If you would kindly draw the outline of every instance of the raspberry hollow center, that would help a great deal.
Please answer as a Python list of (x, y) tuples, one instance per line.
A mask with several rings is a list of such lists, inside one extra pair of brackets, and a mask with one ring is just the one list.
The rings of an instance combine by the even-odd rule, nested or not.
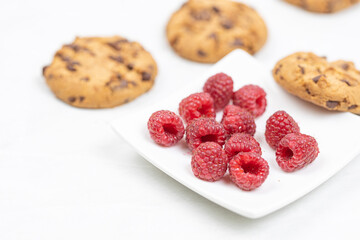
[(256, 162), (250, 162), (245, 164), (244, 164), (241, 166), (245, 173), (248, 173), (256, 175), (258, 174), (259, 167), (257, 163), (256, 165)]
[(263, 106), (264, 100), (263, 102), (263, 97), (260, 97), (256, 99), (255, 104), (256, 102), (256, 107), (259, 108), (261, 108)]
[(286, 147), (285, 149), (284, 147), (281, 153), (282, 158), (284, 158), (281, 160), (285, 161), (289, 161), (293, 156), (293, 152), (290, 148)]
[(208, 112), (208, 108), (206, 107), (201, 107), (197, 109), (199, 110), (198, 111), (201, 115), (202, 116), (206, 116)]
[(164, 124), (163, 126), (164, 132), (172, 135), (176, 135), (178, 132), (175, 126), (176, 125), (170, 124)]
[(201, 141), (202, 143), (207, 142), (217, 142), (217, 136), (215, 135), (206, 135), (201, 137)]

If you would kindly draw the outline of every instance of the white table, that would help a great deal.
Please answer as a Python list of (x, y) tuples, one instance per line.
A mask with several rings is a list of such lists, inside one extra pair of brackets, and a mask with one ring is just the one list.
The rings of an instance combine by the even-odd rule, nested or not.
[[(75, 36), (119, 34), (142, 43), (155, 57), (160, 69), (156, 85), (166, 85), (171, 92), (190, 80), (189, 75), (199, 75), (211, 66), (186, 61), (177, 56), (168, 46), (165, 35), (165, 24), (172, 12), (180, 6), (182, 1), (148, 0), (106, 0), (94, 2), (66, 0), (55, 2), (42, 0), (32, 1), (0, 1), (0, 104), (0, 239), (6, 240), (37, 239), (124, 239), (166, 237), (178, 239), (193, 237), (211, 239), (317, 239), (357, 239), (360, 232), (358, 225), (360, 218), (360, 156), (327, 182), (300, 200), (266, 217), (256, 220), (246, 219), (212, 203), (178, 183), (147, 162), (115, 135), (108, 123), (116, 118), (120, 118), (131, 105), (105, 110), (88, 110), (73, 108), (56, 99), (47, 87), (41, 73), (42, 67), (50, 62), (54, 53), (61, 45), (72, 41)], [(308, 13), (277, 0), (248, 0), (266, 20), (269, 30), (268, 44), (255, 56), (270, 69), (278, 59), (297, 50), (313, 51), (332, 60), (340, 58), (354, 61), (360, 68), (360, 30), (360, 5), (334, 15), (320, 15)]]

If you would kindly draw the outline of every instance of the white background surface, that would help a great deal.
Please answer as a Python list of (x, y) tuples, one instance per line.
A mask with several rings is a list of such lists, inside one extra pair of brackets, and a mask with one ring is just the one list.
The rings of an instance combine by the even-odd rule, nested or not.
[[(133, 104), (109, 110), (87, 110), (72, 108), (53, 97), (41, 75), (41, 68), (50, 62), (54, 53), (61, 45), (72, 41), (75, 36), (118, 34), (140, 42), (153, 54), (159, 65), (159, 73), (154, 90), (160, 85), (166, 86), (170, 93), (186, 82), (194, 80), (211, 66), (185, 61), (176, 56), (167, 44), (164, 31), (167, 20), (173, 11), (181, 5), (182, 1), (148, 0), (83, 2), (70, 0), (55, 2), (39, 1), (0, 1), (0, 8), (0, 117), (0, 239), (110, 239), (155, 238), (164, 237), (182, 239), (192, 237), (212, 239), (290, 239), (357, 239), (360, 232), (358, 225), (360, 218), (360, 173), (360, 156), (322, 186), (305, 197), (273, 214), (258, 220), (250, 220), (237, 215), (201, 197), (172, 179), (139, 156), (112, 131), (107, 123), (122, 116)], [(277, 0), (248, 0), (266, 20), (269, 30), (268, 44), (255, 56), (270, 69), (278, 59), (295, 51), (308, 50), (327, 57), (331, 60), (341, 58), (354, 61), (359, 68), (359, 41), (360, 5), (333, 15), (319, 15), (308, 13)], [(152, 101), (145, 96), (135, 101)]]

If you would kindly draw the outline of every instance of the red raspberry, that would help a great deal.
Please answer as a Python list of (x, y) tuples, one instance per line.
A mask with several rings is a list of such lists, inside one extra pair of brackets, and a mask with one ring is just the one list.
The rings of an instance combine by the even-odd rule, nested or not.
[(278, 147), (276, 151), (276, 160), (278, 164), (284, 171), (288, 172), (292, 172), (300, 169), (306, 166), (315, 160), (319, 153), (319, 149), (316, 140), (312, 137), (304, 134), (298, 133), (290, 133), (285, 136), (280, 142)]
[(246, 191), (250, 191), (260, 186), (266, 179), (269, 173), (269, 166), (267, 162), (259, 155), (255, 153), (240, 153), (235, 156), (229, 163), (229, 171), (231, 180), (241, 189)]
[(233, 115), (237, 113), (241, 113), (244, 109), (241, 108), (235, 105), (227, 105), (224, 110), (223, 113), (223, 117), (230, 114), (231, 115)]
[(191, 120), (202, 117), (215, 118), (214, 102), (210, 94), (206, 93), (196, 93), (190, 95), (182, 100), (179, 105), (179, 110), (180, 116), (184, 119), (186, 123), (190, 123)]
[(158, 144), (164, 146), (171, 146), (175, 144), (183, 138), (184, 132), (184, 126), (182, 121), (180, 117), (174, 113), (170, 111), (166, 110), (162, 110), (156, 112), (152, 114), (148, 121), (148, 128), (151, 138)]
[(257, 154), (261, 156), (262, 152), (260, 146), (260, 145), (251, 135), (242, 133), (236, 133), (235, 135), (234, 133), (226, 143), (224, 149), (227, 155), (229, 160), (230, 160), (236, 155), (241, 152), (252, 152)]
[(263, 114), (265, 110), (267, 105), (266, 96), (266, 92), (260, 87), (256, 85), (246, 85), (235, 92), (234, 91), (233, 98), (233, 104), (242, 107), (240, 108), (244, 108), (250, 112), (254, 117), (258, 117), (262, 115)]
[[(221, 122), (226, 132), (228, 138), (229, 137), (235, 133), (245, 133), (249, 134), (253, 136), (255, 134), (256, 128), (255, 120), (253, 116), (247, 111), (243, 109), (239, 108), (240, 109), (236, 109), (233, 107), (226, 107), (225, 109), (226, 111)], [(234, 112), (237, 111), (239, 112)]]
[(215, 111), (221, 110), (222, 109), (228, 104), (232, 97), (233, 93), (233, 81), (231, 77), (223, 73), (219, 73), (210, 77), (206, 82), (203, 88), (203, 91), (209, 93), (213, 99), (214, 101), (214, 105)]
[(186, 128), (186, 140), (188, 147), (192, 150), (196, 149), (201, 143), (208, 142), (216, 142), (222, 146), (225, 142), (226, 137), (225, 135), (225, 131), (222, 125), (212, 118), (199, 118), (193, 120)]
[(267, 142), (273, 149), (277, 148), (280, 141), (284, 136), (290, 133), (299, 133), (300, 129), (298, 125), (295, 121), (289, 114), (284, 111), (277, 111), (271, 116), (269, 118), (266, 123), (265, 137)]
[(192, 158), (191, 164), (194, 175), (199, 178), (203, 180), (212, 182), (221, 179), (224, 175), (227, 170), (227, 157), (224, 151), (220, 145), (214, 142), (206, 142), (199, 145), (194, 152)]

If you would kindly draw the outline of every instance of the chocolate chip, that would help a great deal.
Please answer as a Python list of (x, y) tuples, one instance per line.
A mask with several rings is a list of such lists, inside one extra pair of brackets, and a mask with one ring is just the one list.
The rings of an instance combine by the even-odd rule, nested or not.
[(82, 47), (78, 46), (80, 45), (72, 44), (68, 44), (63, 46), (66, 47), (70, 48), (76, 52), (80, 51)]
[(244, 45), (243, 41), (239, 38), (235, 38), (232, 44), (234, 46), (240, 47), (244, 46)]
[(60, 57), (62, 61), (66, 62), (67, 63), (66, 68), (70, 71), (76, 71), (76, 67), (75, 69), (74, 65), (81, 65), (80, 62), (71, 60), (71, 58), (63, 55), (61, 53), (57, 53), (59, 54), (56, 54), (56, 56)]
[(88, 82), (90, 80), (89, 77), (83, 77), (79, 79), (82, 81)]
[(350, 110), (354, 109), (358, 107), (358, 105), (354, 104), (356, 105), (352, 105), (348, 107), (348, 110)]
[(117, 73), (116, 76), (117, 80), (121, 80), (122, 78), (121, 74)]
[(213, 5), (212, 10), (216, 13), (220, 13), (220, 9), (218, 7), (214, 6)]
[(211, 16), (209, 12), (207, 10), (203, 10), (202, 11), (198, 11), (198, 12), (193, 11), (189, 14), (193, 17), (192, 18), (198, 21), (206, 21), (210, 20)]
[(305, 70), (304, 67), (303, 67), (299, 65), (297, 66), (300, 68), (301, 74), (305, 74)]
[(117, 62), (121, 63), (125, 62), (124, 61), (123, 57), (119, 56), (109, 56), (109, 58)]
[(73, 64), (67, 64), (66, 67), (69, 71), (76, 71), (77, 70), (74, 66)]
[(345, 83), (349, 86), (351, 86), (351, 83), (347, 80), (345, 79), (341, 79), (340, 81)]
[(304, 9), (307, 9), (308, 8), (306, 0), (301, 0), (300, 6)]
[(315, 82), (313, 83), (317, 83), (322, 76), (326, 76), (322, 74), (320, 75), (319, 75), (311, 79)]
[(200, 50), (198, 50), (197, 53), (197, 55), (201, 57), (205, 57), (207, 55), (204, 51)]
[(330, 100), (326, 102), (326, 106), (329, 108), (331, 108), (331, 109), (336, 107), (340, 104), (339, 101), (332, 101)]
[(128, 84), (128, 81), (124, 80), (121, 80), (120, 83), (120, 85), (118, 85), (120, 89), (121, 88), (127, 88)]
[(282, 67), (284, 65), (280, 64), (278, 67), (277, 69), (276, 67), (275, 74), (276, 75), (277, 75)]
[(79, 101), (81, 102), (86, 98), (84, 96), (79, 96)]
[(309, 89), (307, 88), (305, 90), (310, 96), (311, 94), (311, 93)]
[(130, 63), (128, 65), (127, 63), (127, 67), (129, 70), (133, 70), (134, 66), (134, 64)]
[(179, 37), (177, 36), (173, 38), (170, 42), (171, 46), (174, 46), (178, 41)]
[(59, 53), (58, 52), (55, 56), (59, 57), (62, 61), (67, 62), (71, 61), (70, 60), (70, 58), (66, 56), (62, 55), (64, 54)]
[(225, 29), (231, 29), (233, 27), (233, 23), (232, 21), (228, 19), (225, 19), (221, 21), (220, 25)]
[(150, 74), (147, 72), (142, 72), (142, 81), (149, 81), (151, 78), (151, 74)]
[(45, 75), (45, 72), (48, 67), (49, 66), (44, 66), (42, 70), (42, 74)]
[(87, 48), (85, 47), (80, 46), (76, 44), (68, 44), (63, 46), (66, 47), (70, 48), (75, 52), (77, 52), (82, 51), (87, 52), (94, 56), (95, 54)]
[(71, 104), (72, 103), (76, 101), (76, 97), (69, 97), (68, 100)]
[(121, 47), (116, 44), (112, 42), (110, 42), (108, 43), (106, 44), (117, 51), (120, 51), (121, 49)]
[(218, 39), (218, 37), (216, 33), (210, 33), (212, 34), (208, 35), (208, 38), (214, 39), (216, 42)]
[(327, 7), (326, 11), (329, 13), (333, 12), (335, 4), (337, 4), (337, 1), (328, 1), (327, 3)]
[(345, 63), (341, 65), (342, 69), (346, 71), (349, 70), (350, 65), (347, 63)]
[(114, 50), (119, 51), (121, 50), (121, 46), (119, 46), (123, 43), (125, 43), (130, 42), (126, 39), (122, 39), (112, 42), (108, 42), (107, 45), (114, 49)]

